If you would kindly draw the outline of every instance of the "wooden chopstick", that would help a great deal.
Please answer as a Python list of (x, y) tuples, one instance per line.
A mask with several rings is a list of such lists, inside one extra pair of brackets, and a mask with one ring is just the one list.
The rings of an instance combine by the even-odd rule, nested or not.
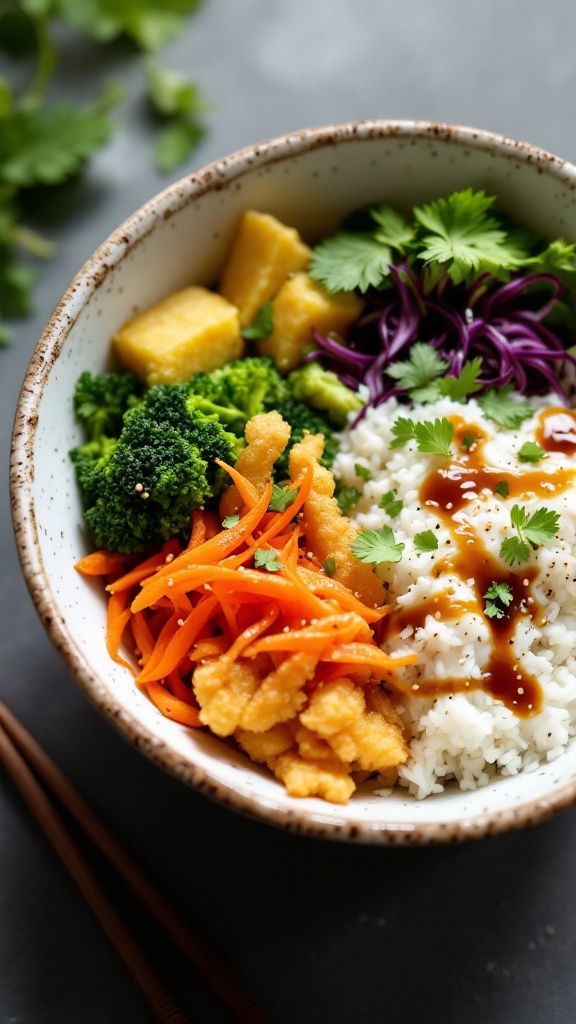
[(0, 759), (34, 815), (138, 984), (160, 1024), (189, 1024), (188, 1020), (164, 986), (152, 965), (116, 909), (40, 783), (39, 778), (114, 868), (176, 945), (241, 1024), (273, 1024), (264, 1010), (220, 962), (130, 855), (126, 852), (69, 781), (4, 703), (0, 701)]

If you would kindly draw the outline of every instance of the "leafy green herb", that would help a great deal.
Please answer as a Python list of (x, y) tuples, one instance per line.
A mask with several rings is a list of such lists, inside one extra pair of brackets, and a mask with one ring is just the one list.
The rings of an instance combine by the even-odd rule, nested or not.
[(440, 358), (432, 346), (423, 342), (415, 342), (410, 348), (410, 356), (408, 360), (397, 360), (391, 363), (386, 369), (386, 373), (396, 381), (399, 388), (408, 390), (410, 397), (416, 401), (434, 400), (438, 395), (437, 387), (432, 389), (431, 397), (426, 397), (428, 386), (448, 368), (448, 362)]
[(325, 561), (323, 567), (325, 572), (327, 576), (331, 577), (334, 573), (336, 568), (336, 563), (334, 557), (328, 557)]
[(154, 58), (148, 58), (144, 63), (148, 99), (154, 111), (163, 124), (157, 135), (155, 146), (156, 163), (159, 169), (164, 172), (172, 171), (184, 162), (204, 137), (206, 129), (201, 120), (201, 115), (208, 109), (197, 86), (178, 73), (161, 67)]
[(397, 210), (386, 204), (379, 204), (368, 209), (368, 213), (378, 226), (374, 236), (382, 244), (396, 250), (403, 255), (415, 236), (415, 226), (409, 223)]
[(242, 329), (242, 336), (247, 340), (264, 340), (271, 334), (274, 328), (274, 323), (272, 302), (270, 301), (260, 308), (256, 314), (251, 324)]
[(323, 240), (313, 251), (309, 269), (310, 276), (325, 287), (328, 292), (351, 291), (358, 289), (365, 293), (370, 287), (378, 287), (389, 274), (389, 267), (392, 261), (392, 250), (370, 234), (342, 232)]
[(475, 444), (478, 440), (478, 435), (472, 434), (470, 435), (464, 435), (462, 439), (462, 444), (465, 449), (470, 450)]
[(390, 490), (383, 495), (380, 499), (378, 506), (382, 509), (391, 517), (397, 516), (403, 507), (403, 500), (397, 499), (395, 490)]
[(274, 551), (258, 548), (254, 551), (254, 566), (257, 568), (261, 568), (271, 572), (277, 572), (283, 568), (282, 563), (277, 559)]
[(438, 549), (438, 541), (437, 537), (431, 529), (417, 534), (414, 537), (414, 546), (418, 552), (430, 552)]
[(525, 462), (537, 462), (547, 457), (547, 454), (537, 443), (530, 441), (523, 444), (518, 453), (519, 460)]
[(379, 564), (384, 563), (394, 563), (400, 561), (405, 545), (400, 542), (396, 542), (393, 532), (389, 527), (384, 526), (376, 531), (363, 531), (351, 542), (350, 547), (354, 555), (362, 562)]
[(516, 536), (507, 539), (501, 544), (500, 555), (508, 565), (524, 564), (529, 560), (531, 548), (535, 549), (553, 538), (559, 530), (559, 514), (543, 507), (537, 510), (530, 516), (523, 506), (514, 505), (511, 511), (511, 524), (516, 531)]
[(533, 415), (533, 410), (527, 401), (509, 398), (513, 385), (507, 385), (501, 388), (491, 388), (479, 396), (477, 400), (485, 416), (489, 419), (508, 429), (517, 429), (527, 419)]
[[(54, 13), (85, 33), (99, 43), (108, 43), (122, 36), (130, 37), (140, 49), (147, 51), (157, 51), (183, 30), (186, 16), (193, 12), (201, 0), (122, 0), (113, 4), (108, 0), (93, 0), (89, 2), (74, 0), (54, 0)], [(27, 0), (27, 9), (42, 10), (50, 6), (43, 0)]]
[(509, 493), (509, 486), (507, 480), (501, 480), (494, 488), (494, 493), (499, 495), (500, 497), (504, 498), (508, 497)]
[(282, 486), (277, 484), (273, 484), (272, 494), (269, 506), (269, 511), (283, 512), (294, 502), (299, 493), (298, 489), (291, 489), (287, 486)]
[(371, 478), (371, 472), (369, 468), (364, 466), (360, 463), (356, 463), (354, 468), (357, 476), (358, 476), (365, 481), (369, 481)]
[(339, 489), (337, 493), (337, 502), (341, 510), (345, 515), (349, 514), (352, 508), (358, 501), (362, 497), (362, 493), (355, 486), (344, 486)]
[(512, 589), (509, 584), (493, 581), (484, 595), (485, 605), (485, 614), (490, 618), (495, 618), (500, 619), (504, 617), (506, 608), (512, 603), (514, 595)]
[(222, 525), (223, 529), (229, 529), (236, 525), (240, 520), (240, 514), (234, 514), (226, 517), (222, 520)]
[(469, 281), (484, 271), (500, 274), (503, 270), (516, 268), (525, 257), (525, 253), (514, 242), (491, 213), (494, 198), (469, 188), (413, 210), (415, 217), (424, 230), (418, 255), (427, 263), (439, 263), (445, 265), (448, 274), (456, 284)]
[(418, 450), (424, 453), (436, 454), (446, 457), (450, 457), (450, 445), (454, 436), (454, 428), (451, 422), (445, 418), (415, 423), (410, 419), (399, 417), (392, 426), (392, 433), (396, 436), (389, 446), (393, 449), (403, 447), (409, 440), (416, 439)]
[(440, 394), (454, 401), (463, 402), (468, 396), (481, 390), (482, 386), (478, 379), (480, 375), (482, 367), (482, 359), (479, 357), (464, 363), (459, 377), (449, 376), (443, 377), (438, 383)]

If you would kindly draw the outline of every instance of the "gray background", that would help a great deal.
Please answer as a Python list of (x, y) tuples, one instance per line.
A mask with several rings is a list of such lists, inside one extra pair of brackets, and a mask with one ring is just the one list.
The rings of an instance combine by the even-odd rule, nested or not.
[[(0, 355), (2, 458), (1, 694), (121, 838), (267, 1008), (276, 1024), (566, 1024), (576, 1019), (576, 896), (576, 810), (530, 830), (465, 846), (411, 850), (355, 847), (296, 837), (240, 817), (189, 790), (150, 764), (108, 726), (77, 688), (42, 631), (22, 580), (11, 536), (7, 482), (8, 447), (18, 390), (42, 326), (77, 269), (116, 225), (169, 181), (153, 169), (136, 56), (120, 44), (103, 53), (64, 34), (61, 90), (90, 99), (103, 75), (125, 81), (132, 96), (118, 114), (123, 130), (74, 187), (44, 210), (44, 229), (59, 246), (56, 258), (41, 269), (36, 315), (17, 325), (15, 343)], [(498, 131), (576, 161), (576, 6), (566, 0), (489, 0), (476, 4), (453, 0), (206, 0), (184, 36), (166, 49), (163, 60), (197, 79), (211, 102), (210, 133), (182, 173), (242, 146), (291, 129), (351, 119), (387, 117), (443, 120)], [(0, 1024), (151, 1024), (147, 1007), (9, 783), (0, 775)], [(228, 1024), (233, 1018), (142, 918), (137, 919), (150, 949), (195, 1023)]]

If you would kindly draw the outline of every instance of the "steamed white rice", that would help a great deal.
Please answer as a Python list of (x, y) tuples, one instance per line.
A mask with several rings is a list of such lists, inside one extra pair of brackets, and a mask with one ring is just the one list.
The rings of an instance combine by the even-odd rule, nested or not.
[[(398, 697), (398, 706), (411, 737), (409, 761), (400, 768), (399, 782), (418, 798), (441, 792), (450, 779), (464, 789), (475, 789), (499, 775), (514, 775), (559, 757), (576, 730), (576, 560), (572, 552), (576, 530), (576, 485), (543, 498), (532, 495), (503, 499), (489, 491), (468, 491), (464, 515), (491, 554), (497, 557), (503, 538), (511, 535), (510, 512), (514, 504), (524, 505), (530, 513), (543, 506), (560, 514), (560, 529), (554, 540), (532, 552), (529, 566), (539, 569), (530, 591), (544, 615), (520, 617), (512, 639), (519, 667), (539, 681), (543, 696), (543, 710), (532, 717), (522, 718), (480, 688), (434, 698), (418, 697), (419, 680), (462, 679), (463, 689), (481, 679), (491, 652), (491, 633), (482, 609), (438, 617), (429, 614), (421, 627), (407, 629), (387, 642), (386, 649), (418, 652), (417, 665), (403, 670), (403, 687), (415, 695)], [(419, 489), (426, 476), (441, 463), (437, 456), (417, 452), (415, 440), (398, 449), (390, 449), (392, 425), (399, 414), (418, 421), (457, 416), (477, 425), (489, 437), (484, 446), (484, 461), (491, 466), (518, 473), (535, 469), (518, 461), (517, 453), (525, 441), (534, 441), (538, 410), (559, 403), (555, 397), (530, 399), (535, 415), (516, 430), (506, 430), (486, 418), (473, 398), (464, 405), (445, 399), (429, 405), (399, 406), (393, 397), (376, 409), (370, 409), (357, 426), (342, 433), (333, 472), (343, 484), (355, 486), (363, 495), (350, 514), (359, 526), (373, 531), (387, 524), (405, 548), (400, 562), (379, 567), (392, 607), (408, 609), (437, 594), (449, 593), (456, 604), (476, 601), (472, 580), (445, 571), (433, 579), (434, 563), (454, 540), (433, 509), (420, 504)], [(553, 451), (537, 467), (544, 473), (561, 466), (575, 468), (575, 458)], [(414, 536), (431, 529), (439, 541), (438, 551), (422, 553), (415, 549)], [(392, 519), (377, 503), (391, 489), (404, 504), (399, 514)], [(371, 471), (367, 482), (355, 469), (357, 464)]]

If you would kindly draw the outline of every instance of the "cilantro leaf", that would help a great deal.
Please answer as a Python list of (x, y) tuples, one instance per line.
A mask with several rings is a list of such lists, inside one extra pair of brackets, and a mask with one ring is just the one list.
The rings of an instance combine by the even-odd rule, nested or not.
[(414, 546), (418, 552), (430, 552), (438, 549), (438, 539), (431, 529), (417, 534), (414, 537)]
[(55, 11), (73, 26), (85, 32), (98, 42), (109, 42), (123, 35), (130, 37), (142, 50), (157, 51), (182, 30), (185, 16), (191, 13), (198, 5), (201, 0), (147, 0), (141, 3), (130, 0), (82, 0), (55, 0)]
[(518, 453), (519, 460), (525, 462), (537, 462), (548, 457), (546, 452), (537, 443), (530, 441), (528, 441), (523, 444)]
[(351, 509), (358, 501), (362, 497), (362, 493), (355, 486), (344, 486), (339, 489), (336, 496), (338, 505), (341, 510), (345, 515), (349, 514)]
[(378, 507), (382, 509), (391, 517), (397, 516), (403, 507), (403, 500), (397, 499), (395, 490), (390, 490), (383, 495), (378, 503)]
[(427, 263), (437, 263), (445, 265), (448, 274), (456, 284), (468, 281), (485, 270), (500, 274), (505, 270), (517, 268), (525, 257), (525, 253), (510, 239), (498, 220), (490, 212), (495, 198), (486, 196), (484, 192), (469, 188), (414, 209), (415, 218), (423, 229), (418, 256)]
[(378, 564), (385, 563), (394, 563), (400, 561), (405, 545), (395, 540), (392, 530), (386, 525), (375, 531), (362, 531), (350, 544), (351, 551), (361, 562)]
[(492, 582), (484, 595), (485, 604), (485, 613), (488, 617), (502, 619), (506, 613), (501, 606), (502, 604), (506, 609), (512, 602), (514, 597), (512, 589), (508, 583), (493, 581)]
[(236, 525), (240, 520), (240, 514), (233, 514), (226, 517), (222, 520), (222, 525), (223, 529), (229, 529)]
[(157, 167), (162, 171), (170, 171), (185, 161), (194, 149), (204, 137), (205, 129), (198, 116), (207, 109), (198, 87), (176, 72), (164, 69), (155, 60), (148, 58), (144, 63), (148, 98), (153, 109), (159, 117), (168, 122), (158, 133), (155, 144), (155, 152)]
[(290, 487), (273, 484), (272, 494), (269, 506), (269, 511), (283, 512), (294, 502), (299, 493), (299, 489), (290, 489)]
[(378, 242), (404, 254), (408, 245), (413, 241), (415, 234), (415, 227), (409, 223), (397, 210), (387, 204), (379, 204), (368, 209), (368, 213), (378, 226), (374, 236)]
[(274, 551), (260, 548), (257, 548), (254, 553), (254, 566), (257, 568), (261, 568), (271, 572), (277, 572), (283, 568), (282, 563), (277, 559)]
[(486, 417), (508, 429), (517, 429), (524, 421), (533, 415), (533, 410), (527, 401), (510, 398), (510, 393), (513, 389), (511, 384), (500, 388), (491, 388), (478, 397), (477, 401)]
[(248, 340), (263, 340), (271, 334), (274, 328), (273, 308), (271, 300), (260, 308), (255, 315), (251, 323), (242, 329), (242, 337)]
[(450, 457), (450, 444), (454, 436), (454, 428), (451, 422), (444, 418), (433, 421), (425, 421), (417, 423), (409, 419), (399, 417), (391, 428), (395, 438), (390, 445), (391, 449), (402, 447), (410, 440), (416, 439), (418, 450), (424, 453), (437, 454), (446, 457)]
[(389, 266), (392, 261), (391, 249), (369, 234), (363, 233), (340, 232), (319, 243), (312, 252), (309, 270), (310, 277), (324, 286), (328, 292), (351, 291), (357, 289), (364, 293), (371, 287), (378, 287), (389, 274)]
[(425, 387), (446, 371), (449, 365), (447, 361), (441, 358), (432, 346), (423, 342), (415, 342), (410, 348), (410, 356), (408, 360), (396, 360), (389, 364), (385, 372), (395, 380), (400, 388), (408, 390), (411, 397), (419, 400), (418, 396), (414, 394), (412, 389), (420, 389)]
[(478, 357), (472, 360), (466, 361), (463, 365), (460, 375), (456, 377), (450, 376), (443, 377), (438, 383), (439, 390), (442, 395), (448, 397), (452, 400), (461, 402), (465, 401), (468, 396), (481, 390), (482, 385), (478, 380), (482, 367), (482, 359)]
[(501, 480), (494, 488), (494, 493), (504, 498), (508, 497), (509, 493), (509, 486), (507, 480)]
[(364, 466), (359, 463), (355, 463), (354, 467), (356, 475), (365, 481), (369, 481), (371, 478), (371, 472), (369, 468)]
[(543, 507), (529, 515), (526, 509), (515, 504), (510, 513), (511, 525), (515, 528), (517, 536), (505, 540), (502, 544), (500, 550), (500, 555), (508, 564), (513, 565), (516, 560), (520, 564), (528, 563), (531, 548), (534, 549), (552, 539), (558, 532), (560, 523), (559, 514)]
[(329, 556), (325, 561), (323, 567), (325, 572), (327, 576), (331, 577), (334, 573), (336, 568), (336, 563), (333, 557)]

